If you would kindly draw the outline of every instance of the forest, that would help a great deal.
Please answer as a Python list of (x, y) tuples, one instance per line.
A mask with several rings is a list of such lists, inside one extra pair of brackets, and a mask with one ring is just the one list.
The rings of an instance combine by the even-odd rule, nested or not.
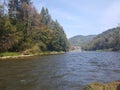
[(0, 52), (25, 52), (25, 54), (33, 53), (31, 54), (33, 54), (37, 52), (54, 51), (67, 51), (69, 47), (69, 43), (66, 37), (66, 35), (63, 28), (59, 23), (57, 20), (53, 20), (50, 15), (48, 9), (43, 7), (41, 10), (41, 12), (39, 14), (38, 12), (32, 3), (31, 0), (7, 0), (7, 3), (0, 3)]
[(76, 36), (69, 38), (69, 43), (70, 41), (71, 46), (80, 46), (81, 47), (87, 44), (91, 41), (94, 40), (92, 39), (96, 37), (96, 35), (85, 35), (87, 36), (83, 35), (76, 35)]
[(114, 28), (113, 28), (106, 31), (98, 35), (90, 42), (86, 45), (81, 48), (84, 50), (90, 50), (88, 51), (94, 50), (98, 50), (113, 51), (120, 51), (120, 27), (119, 26)]

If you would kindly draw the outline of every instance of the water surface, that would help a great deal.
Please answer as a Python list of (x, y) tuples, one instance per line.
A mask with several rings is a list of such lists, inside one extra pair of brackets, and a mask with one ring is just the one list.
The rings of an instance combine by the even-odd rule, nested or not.
[(102, 82), (104, 83), (113, 81), (118, 80), (120, 80), (120, 53), (118, 52), (69, 52), (64, 54), (58, 55), (40, 56), (25, 58), (26, 59), (6, 60), (0, 60), (0, 90), (82, 90), (82, 87), (87, 84), (91, 82)]

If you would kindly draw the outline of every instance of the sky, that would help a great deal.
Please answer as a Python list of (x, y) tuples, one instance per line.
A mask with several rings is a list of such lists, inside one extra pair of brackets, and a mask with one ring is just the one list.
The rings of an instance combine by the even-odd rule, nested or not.
[(40, 12), (42, 7), (48, 8), (49, 12), (52, 17), (52, 19), (56, 20), (56, 18), (62, 27), (63, 27), (66, 34), (68, 38), (72, 37), (76, 35), (88, 35), (99, 34), (111, 28), (117, 27), (119, 25), (120, 21), (120, 0), (32, 0), (32, 1), (34, 5), (38, 11), (39, 12)]

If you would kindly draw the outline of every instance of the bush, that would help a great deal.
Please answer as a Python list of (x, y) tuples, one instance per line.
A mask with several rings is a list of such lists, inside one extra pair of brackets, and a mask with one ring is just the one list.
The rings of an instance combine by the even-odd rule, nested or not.
[(46, 51), (47, 49), (45, 44), (41, 42), (40, 42), (38, 43), (37, 43), (30, 49), (25, 50), (23, 53), (25, 55), (34, 54), (38, 54), (43, 51)]

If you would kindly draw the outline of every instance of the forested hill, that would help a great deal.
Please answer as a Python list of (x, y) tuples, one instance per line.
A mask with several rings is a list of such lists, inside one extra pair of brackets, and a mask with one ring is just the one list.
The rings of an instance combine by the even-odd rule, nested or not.
[(85, 50), (106, 50), (115, 51), (119, 51), (120, 49), (120, 27), (115, 27), (117, 28), (113, 28), (106, 31), (100, 34), (95, 38), (87, 45), (82, 48)]
[[(68, 41), (64, 32), (63, 28), (56, 19), (56, 21), (55, 21), (52, 19), (50, 14), (49, 13), (48, 9), (43, 7), (40, 13), (38, 13), (34, 6), (32, 4), (30, 0), (9, 0), (7, 5), (0, 4), (0, 52), (7, 52), (5, 51), (19, 52), (26, 51), (32, 53), (47, 51), (67, 51), (68, 49)], [(7, 12), (6, 13), (6, 9), (8, 8)]]
[(93, 38), (97, 35), (90, 35), (86, 36), (80, 35), (76, 35), (78, 36), (75, 36), (69, 39), (69, 41), (72, 47), (73, 46), (83, 46), (87, 44), (88, 43), (93, 40)]

